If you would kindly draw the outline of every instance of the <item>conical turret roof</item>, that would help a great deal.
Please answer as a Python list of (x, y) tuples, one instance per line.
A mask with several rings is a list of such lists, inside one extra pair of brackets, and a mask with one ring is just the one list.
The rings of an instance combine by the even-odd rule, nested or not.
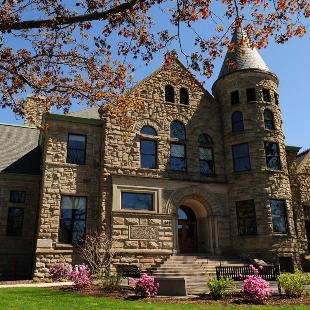
[(218, 78), (224, 77), (223, 76), (236, 71), (252, 69), (256, 69), (270, 72), (270, 70), (256, 49), (248, 46), (247, 45), (243, 46), (240, 45), (241, 40), (246, 36), (240, 28), (237, 28), (234, 33), (231, 42), (236, 44), (235, 48), (232, 52), (228, 51), (226, 55), (221, 69)]

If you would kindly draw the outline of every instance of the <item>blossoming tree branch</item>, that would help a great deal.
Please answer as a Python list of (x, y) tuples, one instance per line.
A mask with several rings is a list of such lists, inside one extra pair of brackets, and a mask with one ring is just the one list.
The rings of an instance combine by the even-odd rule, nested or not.
[[(150, 63), (155, 53), (164, 52), (168, 64), (174, 49), (179, 51), (192, 71), (208, 77), (212, 75), (214, 60), (225, 52), (226, 48), (234, 49), (229, 39), (234, 28), (242, 26), (246, 39), (237, 44), (246, 44), (259, 48), (265, 47), (272, 37), (279, 43), (283, 43), (294, 36), (303, 36), (306, 32), (307, 26), (306, 22), (310, 15), (310, 3), (306, 0), (175, 0), (171, 1), (159, 0), (81, 0), (77, 1), (53, 0), (1, 0), (0, 16), (0, 105), (4, 108), (11, 108), (18, 115), (23, 115), (23, 104), (27, 93), (45, 96), (50, 105), (67, 111), (74, 102), (95, 106), (110, 105), (114, 107), (113, 113), (125, 113), (128, 107), (139, 103), (129, 100), (124, 94), (133, 81), (133, 74), (138, 65)], [(184, 29), (193, 37), (193, 45), (189, 53), (184, 47)]]

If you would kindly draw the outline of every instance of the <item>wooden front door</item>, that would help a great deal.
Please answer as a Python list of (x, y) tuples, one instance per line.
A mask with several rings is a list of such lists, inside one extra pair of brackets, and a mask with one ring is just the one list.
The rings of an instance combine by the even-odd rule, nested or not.
[(197, 251), (197, 224), (196, 217), (193, 211), (188, 207), (184, 206), (180, 206), (179, 209), (178, 216), (179, 214), (178, 225), (178, 236), (179, 248), (181, 253), (196, 253)]

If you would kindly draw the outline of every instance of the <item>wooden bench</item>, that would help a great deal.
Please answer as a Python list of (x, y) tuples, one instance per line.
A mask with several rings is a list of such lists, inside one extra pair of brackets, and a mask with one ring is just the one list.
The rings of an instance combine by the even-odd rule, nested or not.
[(116, 267), (117, 274), (123, 277), (138, 278), (142, 277), (141, 276), (141, 274), (139, 268), (135, 265), (117, 264)]
[[(247, 266), (229, 266), (221, 267), (223, 266), (219, 266), (217, 267), (216, 268), (216, 273), (217, 279), (224, 278), (230, 278), (234, 280), (235, 281), (240, 281), (244, 280), (244, 277), (251, 275), (255, 274), (254, 273), (251, 267)], [(263, 268), (259, 270), (259, 274), (264, 280), (269, 281), (276, 281), (277, 277), (280, 273), (280, 271), (279, 266), (275, 265), (276, 266), (263, 266)]]

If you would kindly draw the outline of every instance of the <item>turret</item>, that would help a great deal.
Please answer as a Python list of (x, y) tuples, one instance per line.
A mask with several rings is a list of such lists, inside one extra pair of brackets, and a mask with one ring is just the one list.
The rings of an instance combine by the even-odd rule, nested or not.
[[(256, 50), (240, 44), (241, 40), (245, 41), (245, 36), (240, 29), (237, 29), (232, 38), (235, 48), (232, 52), (227, 53), (218, 78), (212, 89), (215, 97), (221, 106), (225, 155), (225, 164), (229, 195), (229, 204), (231, 216), (231, 225), (232, 247), (245, 254), (277, 262), (281, 261), (289, 247), (294, 246), (294, 242), (288, 242), (295, 237), (295, 231), (291, 203), (291, 194), (287, 168), (285, 146), (278, 92), (278, 78), (270, 70)], [(292, 256), (292, 263), (296, 262), (296, 258)]]

